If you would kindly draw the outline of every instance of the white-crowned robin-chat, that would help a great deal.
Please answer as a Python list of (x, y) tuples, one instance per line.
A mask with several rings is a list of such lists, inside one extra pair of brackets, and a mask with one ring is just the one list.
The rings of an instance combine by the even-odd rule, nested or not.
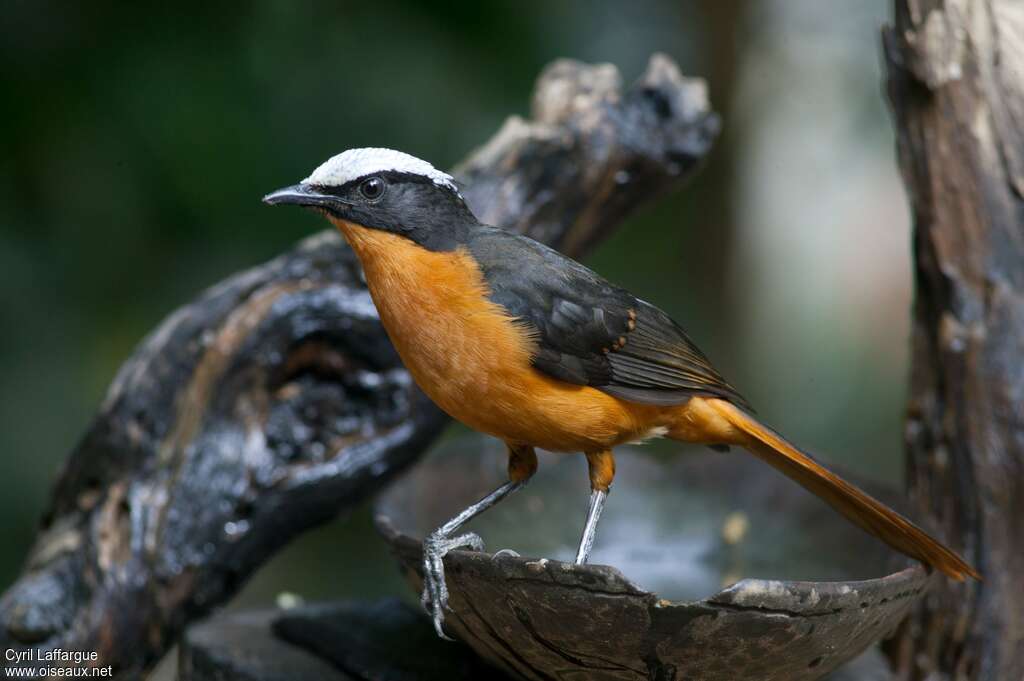
[(966, 561), (910, 521), (829, 470), (755, 418), (746, 400), (726, 381), (677, 323), (655, 306), (606, 281), (592, 270), (529, 238), (479, 223), (464, 201), (452, 177), (420, 159), (388, 149), (352, 149), (331, 158), (300, 183), (266, 195), (265, 203), (306, 205), (323, 213), (341, 232), (362, 262), (369, 291), (389, 336), (406, 367), (422, 390), (452, 417), (477, 430), (502, 439), (507, 444), (509, 481), (430, 534), (424, 542), (424, 601), (440, 636), (447, 602), (443, 558), (448, 551), (461, 546), (483, 547), (476, 534), (457, 534), (467, 522), (525, 484), (537, 469), (536, 449), (583, 453), (588, 460), (592, 493), (576, 561), (583, 564), (588, 558), (599, 518), (615, 473), (614, 446), (655, 437), (719, 446), (742, 446), (827, 502), (848, 519), (897, 550), (958, 580), (980, 576)]

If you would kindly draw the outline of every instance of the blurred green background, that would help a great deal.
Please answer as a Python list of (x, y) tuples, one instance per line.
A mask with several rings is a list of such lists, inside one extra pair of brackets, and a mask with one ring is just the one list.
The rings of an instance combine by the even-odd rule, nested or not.
[[(266, 191), (296, 181), (327, 157), (348, 147), (397, 147), (447, 168), (488, 137), (510, 113), (527, 115), (532, 82), (543, 66), (558, 56), (613, 63), (632, 81), (655, 50), (667, 53), (689, 74), (708, 78), (712, 102), (725, 119), (724, 131), (704, 170), (684, 191), (642, 211), (587, 261), (599, 271), (671, 312), (770, 422), (826, 459), (885, 480), (900, 480), (900, 427), (905, 388), (910, 295), (908, 214), (893, 158), (893, 140), (880, 82), (878, 32), (889, 8), (884, 0), (699, 0), (566, 0), (558, 2), (292, 2), (62, 3), (7, 1), (0, 31), (0, 76), (5, 145), (0, 157), (0, 481), (0, 587), (11, 583), (25, 554), (56, 470), (81, 433), (118, 367), (142, 336), (176, 307), (230, 273), (266, 260), (324, 224), (312, 214), (267, 209), (258, 201)], [(282, 589), (313, 597), (350, 593), (370, 595), (405, 591), (362, 509), (288, 547), (251, 582), (240, 603), (267, 603)]]

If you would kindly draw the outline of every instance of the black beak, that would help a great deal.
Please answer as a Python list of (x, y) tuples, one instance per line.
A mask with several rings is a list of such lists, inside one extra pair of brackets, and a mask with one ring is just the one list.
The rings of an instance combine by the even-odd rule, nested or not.
[(263, 197), (263, 202), (269, 205), (287, 204), (322, 208), (336, 212), (350, 204), (330, 194), (326, 194), (309, 185), (299, 184), (283, 188), (270, 193)]

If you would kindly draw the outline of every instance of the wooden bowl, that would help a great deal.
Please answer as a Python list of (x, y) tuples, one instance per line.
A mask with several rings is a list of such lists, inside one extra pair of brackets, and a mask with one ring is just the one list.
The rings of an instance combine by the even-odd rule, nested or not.
[[(497, 666), (520, 679), (697, 679), (704, 681), (747, 679), (790, 681), (820, 679), (892, 631), (928, 587), (930, 575), (853, 526), (821, 502), (746, 453), (627, 447), (617, 450), (618, 474), (599, 528), (591, 565), (571, 564), (590, 493), (583, 456), (542, 455), (541, 469), (528, 487), (470, 523), (492, 550), (506, 548), (523, 555), (454, 551), (445, 558), (451, 612), (447, 613), (446, 630)], [(377, 523), (416, 593), (422, 588), (420, 537), (505, 480), (503, 446), (484, 437), (469, 435), (448, 441), (384, 494), (377, 505)]]

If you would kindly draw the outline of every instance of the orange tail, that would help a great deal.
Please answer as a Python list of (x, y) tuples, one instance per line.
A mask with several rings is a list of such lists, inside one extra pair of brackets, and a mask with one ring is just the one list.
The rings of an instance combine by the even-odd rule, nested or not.
[(746, 447), (754, 454), (829, 504), (852, 522), (897, 550), (935, 568), (954, 579), (962, 581), (968, 576), (981, 580), (980, 574), (958, 555), (904, 517), (824, 467), (780, 436), (728, 402), (718, 399), (707, 399), (706, 404), (747, 437), (740, 444)]

